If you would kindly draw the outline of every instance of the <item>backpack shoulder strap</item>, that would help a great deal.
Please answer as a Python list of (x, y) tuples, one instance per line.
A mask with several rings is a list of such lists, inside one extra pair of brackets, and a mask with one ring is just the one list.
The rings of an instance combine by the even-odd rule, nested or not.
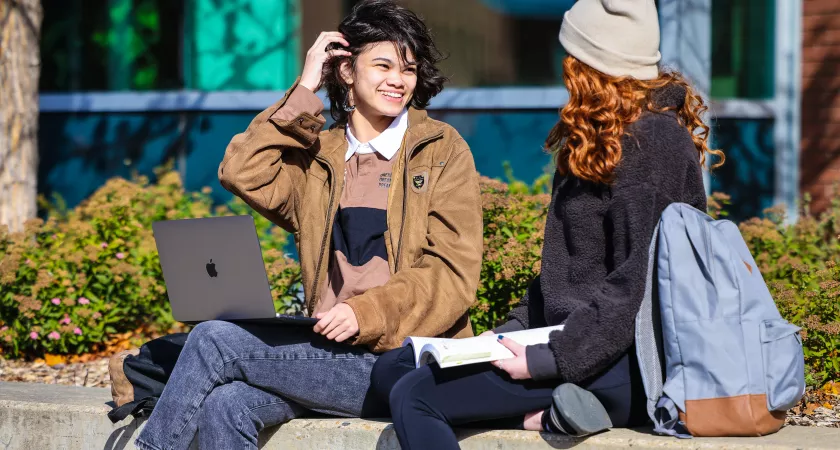
[(647, 411), (650, 418), (656, 423), (655, 411), (659, 400), (663, 393), (664, 379), (663, 361), (664, 357), (658, 296), (655, 284), (655, 264), (657, 256), (657, 246), (660, 224), (656, 224), (649, 248), (646, 280), (643, 300), (636, 318), (635, 337), (636, 352), (647, 399)]
[(676, 404), (664, 392), (664, 381), (665, 376), (664, 365), (665, 358), (662, 340), (662, 331), (660, 301), (658, 290), (656, 263), (658, 255), (661, 221), (656, 226), (650, 243), (644, 295), (643, 300), (636, 318), (635, 342), (640, 371), (647, 399), (647, 412), (654, 425), (654, 432), (663, 435), (669, 435), (680, 438), (690, 438), (691, 436), (680, 421)]

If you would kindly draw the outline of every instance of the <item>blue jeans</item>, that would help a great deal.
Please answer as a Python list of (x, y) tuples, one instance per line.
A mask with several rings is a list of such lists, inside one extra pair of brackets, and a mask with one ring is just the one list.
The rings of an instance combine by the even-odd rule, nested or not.
[(201, 449), (257, 449), (258, 432), (264, 427), (283, 423), (310, 411), (345, 417), (380, 417), (388, 408), (369, 394), (370, 373), (378, 356), (363, 348), (330, 341), (305, 327), (258, 325), (243, 325), (220, 321), (209, 321), (197, 325), (192, 331), (162, 394), (143, 430), (135, 441), (137, 447), (144, 450), (164, 450), (187, 449), (197, 432)]

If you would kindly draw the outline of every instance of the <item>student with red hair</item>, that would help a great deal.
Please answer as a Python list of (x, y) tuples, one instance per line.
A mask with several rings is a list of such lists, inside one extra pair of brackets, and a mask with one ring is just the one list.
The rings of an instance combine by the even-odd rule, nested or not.
[[(382, 356), (373, 369), (373, 384), (383, 398), (388, 396), (397, 436), (403, 449), (435, 448), (440, 450), (459, 448), (452, 426), (512, 418), (522, 427), (582, 436), (609, 428), (641, 425), (647, 420), (646, 401), (634, 350), (634, 321), (644, 295), (649, 246), (660, 215), (669, 204), (682, 201), (704, 211), (707, 205), (701, 170), (708, 155), (724, 156), (708, 148), (708, 128), (701, 120), (705, 102), (679, 73), (660, 69), (658, 16), (654, 0), (579, 0), (564, 17), (559, 39), (569, 55), (564, 62), (564, 81), (570, 96), (544, 146), (555, 155), (556, 169), (542, 253), (542, 270), (505, 324), (492, 331), (517, 357), (488, 363), (441, 369), (435, 363), (414, 370), (411, 349), (397, 349)], [(549, 343), (524, 347), (503, 337), (505, 332), (564, 324), (565, 328), (551, 333)]]

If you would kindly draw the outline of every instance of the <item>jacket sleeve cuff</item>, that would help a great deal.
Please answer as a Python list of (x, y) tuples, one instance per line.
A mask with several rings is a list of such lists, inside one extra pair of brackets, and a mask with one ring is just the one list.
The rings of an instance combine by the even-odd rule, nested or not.
[(320, 98), (308, 89), (295, 83), (279, 106), (271, 115), (269, 120), (279, 127), (290, 131), (311, 141), (315, 140), (326, 122), (321, 115), (324, 105)]
[(512, 319), (492, 330), (496, 334), (508, 333), (510, 332), (521, 331), (525, 329), (521, 322), (515, 319)]
[(367, 345), (372, 344), (379, 340), (385, 333), (385, 325), (374, 303), (363, 296), (358, 296), (348, 299), (345, 303), (353, 309), (359, 328), (359, 334), (352, 340), (353, 344), (362, 345)]
[(532, 378), (538, 381), (559, 378), (559, 371), (553, 353), (547, 344), (538, 344), (526, 346), (526, 359), (529, 372)]

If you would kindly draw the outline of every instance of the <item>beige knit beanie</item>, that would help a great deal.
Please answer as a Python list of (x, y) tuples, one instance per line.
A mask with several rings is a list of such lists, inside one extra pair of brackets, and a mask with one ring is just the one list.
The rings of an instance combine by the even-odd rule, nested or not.
[(630, 76), (643, 81), (658, 78), (658, 63), (662, 59), (659, 51), (660, 35), (658, 16), (654, 0), (578, 0), (564, 16), (559, 35), (560, 42), (568, 53), (582, 62), (603, 73), (614, 76)]

